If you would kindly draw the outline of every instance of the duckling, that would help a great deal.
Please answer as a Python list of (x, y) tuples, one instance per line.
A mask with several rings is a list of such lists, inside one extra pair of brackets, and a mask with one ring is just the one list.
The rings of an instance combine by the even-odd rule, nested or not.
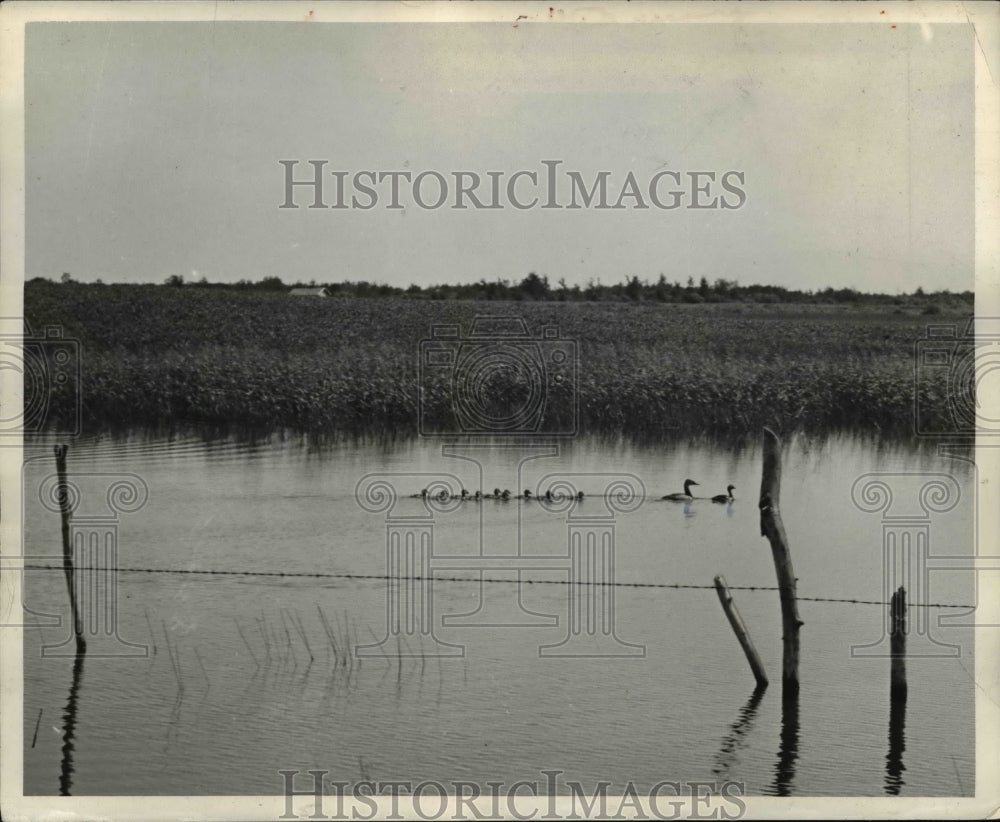
[(511, 493), (509, 489), (505, 489), (501, 494), (501, 498), (505, 501), (509, 500), (511, 496)]
[(583, 500), (584, 498), (584, 493), (582, 490), (577, 492), (576, 499), (579, 500)]
[(732, 492), (736, 486), (733, 485), (727, 485), (727, 494), (720, 494), (712, 497), (712, 502), (725, 504), (734, 501), (734, 498)]
[(532, 492), (528, 489), (524, 490), (524, 494), (519, 497), (525, 500), (532, 500), (533, 498)]
[(691, 486), (698, 485), (700, 484), (690, 479), (686, 479), (684, 483), (684, 493), (674, 493), (666, 495), (661, 499), (665, 500), (686, 502), (695, 499), (691, 493)]

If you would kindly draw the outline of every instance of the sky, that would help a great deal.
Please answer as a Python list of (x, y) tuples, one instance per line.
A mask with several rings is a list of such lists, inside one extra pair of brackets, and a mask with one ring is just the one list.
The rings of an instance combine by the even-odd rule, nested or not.
[[(522, 278), (531, 271), (571, 284), (707, 277), (804, 289), (832, 287), (888, 292), (973, 289), (973, 33), (969, 26), (950, 24), (643, 24), (639, 25), (238, 23), (77, 23), (30, 23), (26, 41), (26, 276), (112, 282), (161, 282), (172, 275), (223, 282), (277, 276), (286, 282), (365, 280), (402, 286)], [(685, 190), (680, 208), (611, 208), (542, 209), (546, 191), (522, 175), (514, 194), (524, 202), (539, 194), (537, 206), (453, 209), (455, 172), (479, 174), (479, 201), (491, 199), (487, 172), (501, 173), (502, 186), (519, 170), (546, 176), (544, 161), (559, 161), (557, 198), (568, 204), (571, 171), (589, 186), (604, 171), (613, 205), (630, 173), (648, 206), (648, 183), (658, 172), (677, 172)], [(283, 160), (296, 160), (296, 179), (312, 177), (308, 160), (324, 160), (324, 205), (332, 204), (336, 172), (346, 173), (348, 203), (355, 172), (438, 172), (449, 184), (449, 200), (439, 209), (420, 207), (404, 179), (396, 209), (383, 182), (374, 208), (307, 208), (314, 200), (303, 186), (292, 191), (298, 208), (287, 208)], [(691, 209), (690, 172), (714, 172), (716, 180), (698, 202), (739, 202), (718, 185), (730, 170), (746, 198), (738, 208)], [(422, 187), (424, 202), (438, 198), (434, 176)], [(660, 200), (668, 203), (674, 177), (661, 178)]]

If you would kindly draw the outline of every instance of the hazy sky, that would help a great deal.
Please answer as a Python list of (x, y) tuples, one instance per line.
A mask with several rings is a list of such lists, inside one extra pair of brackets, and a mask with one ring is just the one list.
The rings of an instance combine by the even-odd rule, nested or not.
[[(883, 291), (973, 288), (973, 37), (971, 27), (956, 25), (665, 25), (165, 23), (35, 23), (28, 26), (26, 66), (27, 277), (57, 278), (66, 270), (81, 280), (158, 282), (174, 274), (223, 282), (277, 275), (286, 281), (372, 280), (401, 285), (523, 277), (530, 271), (582, 285), (589, 280), (723, 278), (801, 288), (844, 287)], [(401, 210), (388, 209), (388, 181), (374, 209), (307, 209), (312, 196), (297, 188), (298, 209), (284, 209), (284, 159), (298, 159), (297, 177), (312, 175), (307, 159), (326, 160), (325, 200), (333, 201), (334, 171), (424, 171), (450, 176), (459, 171), (546, 174), (542, 160), (558, 160), (590, 185), (598, 171), (608, 171), (609, 199), (614, 203), (630, 171), (642, 187), (659, 171), (743, 171), (746, 203), (739, 209), (451, 209), (417, 208), (404, 181)], [(437, 187), (428, 183), (424, 197), (435, 200)], [(523, 201), (534, 196), (523, 178)]]

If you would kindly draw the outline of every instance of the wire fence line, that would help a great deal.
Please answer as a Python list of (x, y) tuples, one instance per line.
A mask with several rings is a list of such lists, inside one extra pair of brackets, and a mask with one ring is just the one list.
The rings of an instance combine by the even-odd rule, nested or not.
[[(389, 581), (421, 581), (428, 578), (434, 582), (549, 585), (596, 587), (671, 589), (699, 589), (715, 591), (715, 585), (682, 583), (580, 581), (566, 580), (515, 579), (481, 576), (469, 577), (434, 574), (430, 576), (315, 572), (246, 571), (232, 570), (82, 566), (75, 566), (77, 570), (111, 572), (178, 575), (307, 578)], [(807, 596), (796, 596), (798, 601), (871, 605), (890, 605), (888, 601), (850, 598)], [(975, 605), (956, 603), (926, 603), (908, 602), (908, 607), (974, 609)], [(750, 586), (728, 585), (729, 590), (758, 591), (778, 591), (778, 586)], [(63, 566), (32, 564), (23, 564), (23, 570), (64, 571)]]

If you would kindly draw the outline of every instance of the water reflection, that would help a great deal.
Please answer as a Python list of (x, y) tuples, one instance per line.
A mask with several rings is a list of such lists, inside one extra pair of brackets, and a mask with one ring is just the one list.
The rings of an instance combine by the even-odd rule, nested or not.
[(766, 688), (757, 688), (746, 703), (741, 708), (727, 735), (723, 738), (712, 773), (724, 779), (729, 777), (731, 767), (737, 757), (737, 752), (745, 746), (747, 737), (752, 729), (755, 718)]
[[(166, 449), (174, 453), (190, 448), (238, 450), (249, 456), (261, 450), (288, 447), (325, 457), (345, 448), (363, 448), (373, 453), (395, 455), (419, 446), (425, 440), (410, 433), (391, 430), (308, 432), (288, 429), (230, 424), (192, 426), (179, 424), (168, 426), (103, 426), (97, 434), (76, 439), (77, 446), (97, 451), (142, 453), (147, 449)], [(942, 456), (972, 462), (973, 446), (951, 445), (947, 453), (939, 452), (937, 444), (929, 439), (833, 431), (813, 433), (799, 431), (784, 438), (786, 450), (799, 456), (821, 457), (838, 451), (859, 449), (879, 461), (902, 457), (938, 465)], [(640, 453), (668, 455), (679, 450), (698, 450), (729, 458), (732, 465), (757, 456), (760, 446), (760, 432), (755, 431), (692, 436), (678, 433), (670, 438), (596, 434), (584, 435), (561, 445), (562, 450), (578, 444), (585, 449), (625, 455)], [(26, 434), (24, 444), (28, 452), (40, 449), (48, 452), (50, 438)], [(491, 445), (487, 438), (482, 444)]]
[(72, 678), (68, 699), (63, 714), (63, 735), (62, 756), (60, 772), (60, 795), (67, 796), (71, 795), (72, 779), (74, 771), (73, 761), (75, 729), (77, 721), (77, 703), (79, 690), (82, 678), (84, 655), (77, 653), (74, 658)]
[(782, 695), (782, 723), (778, 761), (776, 765), (774, 781), (765, 793), (782, 797), (791, 795), (798, 755), (799, 737), (799, 694), (796, 688), (784, 687)]
[[(520, 748), (539, 760), (557, 758), (570, 746), (583, 775), (599, 776), (606, 763), (588, 730), (561, 732), (574, 713), (550, 696), (554, 675), (574, 709), (612, 715), (623, 739), (652, 744), (663, 735), (632, 706), (689, 699), (712, 669), (691, 671), (666, 660), (692, 662), (718, 617), (715, 597), (696, 591), (657, 592), (652, 586), (700, 584), (722, 570), (742, 587), (774, 585), (770, 554), (756, 534), (759, 462), (744, 453), (660, 447), (644, 451), (617, 442), (605, 452), (588, 439), (561, 446), (559, 470), (599, 474), (610, 469), (632, 472), (646, 483), (650, 503), (616, 523), (616, 570), (625, 586), (616, 590), (616, 614), (651, 644), (648, 675), (630, 684), (635, 703), (607, 699), (622, 683), (618, 665), (586, 667), (586, 675), (564, 674), (565, 665), (538, 670), (532, 636), (528, 655), (519, 644), (492, 643), (463, 663), (392, 657), (362, 662), (349, 652), (359, 642), (378, 642), (386, 633), (385, 532), (355, 501), (357, 479), (370, 471), (429, 472), (460, 463), (443, 455), (440, 444), (407, 441), (376, 449), (358, 446), (304, 454), (297, 438), (244, 445), (198, 439), (116, 444), (103, 437), (76, 451), (80, 471), (131, 471), (143, 476), (158, 496), (128, 527), (129, 567), (236, 571), (225, 576), (123, 574), (122, 619), (203, 627), (185, 649), (187, 694), (204, 692), (204, 709), (190, 700), (174, 712), (174, 681), (163, 653), (148, 690), (97, 665), (88, 672), (88, 722), (80, 729), (86, 744), (74, 752), (77, 678), (66, 706), (68, 684), (27, 659), (26, 670), (44, 682), (45, 717), (66, 712), (62, 792), (85, 790), (91, 777), (133, 791), (190, 792), (190, 761), (213, 783), (228, 757), (250, 757), (255, 787), (274, 783), (265, 748), (289, 747), (317, 728), (317, 715), (372, 761), (395, 767), (407, 756), (427, 757), (428, 774), (466, 773), (487, 765), (504, 777), (517, 772)], [(753, 794), (861, 793), (883, 795), (905, 776), (907, 791), (946, 795), (954, 788), (913, 746), (955, 741), (963, 757), (973, 750), (967, 727), (974, 688), (937, 665), (929, 690), (943, 709), (910, 717), (909, 770), (902, 775), (902, 712), (883, 718), (851, 735), (832, 700), (808, 707), (810, 721), (800, 727), (797, 700), (783, 710), (779, 749), (756, 761), (769, 704), (739, 683), (728, 683), (704, 715), (716, 714), (719, 732), (703, 737), (704, 716), (671, 716), (668, 732), (688, 742), (650, 765), (637, 758), (637, 776), (659, 778), (659, 770), (689, 768), (689, 756), (714, 768), (718, 778), (751, 778)], [(876, 599), (881, 591), (882, 527), (877, 518), (857, 510), (847, 492), (858, 475), (876, 469), (916, 471), (922, 463), (916, 456), (882, 464), (857, 441), (821, 445), (795, 440), (786, 447), (787, 502), (782, 511), (789, 532), (808, 535), (808, 548), (795, 557), (806, 595)], [(463, 506), (435, 525), (435, 541), (455, 556), (507, 548), (545, 556), (566, 551), (566, 525), (538, 501)], [(814, 682), (843, 677), (857, 694), (880, 694), (867, 670), (841, 671), (842, 646), (868, 625), (868, 610), (841, 604), (812, 605), (827, 629), (803, 663)], [(742, 487), (741, 505), (716, 505), (705, 497), (685, 506), (657, 500), (686, 476)], [(435, 586), (435, 614), (468, 614), (484, 593), (476, 583)], [(555, 615), (569, 600), (564, 588), (540, 584), (523, 587), (525, 609)], [(34, 576), (29, 601), (46, 613), (64, 601), (61, 573)], [(55, 793), (55, 758), (38, 753), (24, 776), (30, 790)], [(939, 544), (971, 544), (973, 512), (942, 519)], [(58, 524), (35, 504), (27, 546), (58, 545)], [(966, 601), (967, 578), (944, 574), (939, 601)], [(772, 594), (747, 595), (750, 622), (769, 624)], [(515, 682), (511, 722), (497, 705), (496, 682)], [(488, 451), (488, 470), (515, 470), (509, 450)], [(102, 750), (122, 751), (137, 767), (119, 775)], [(151, 727), (160, 746), (167, 728), (169, 755), (148, 759)], [(458, 729), (431, 751), (425, 739), (438, 738), (443, 721)], [(851, 778), (858, 762), (883, 757), (884, 765)], [(588, 515), (603, 506), (586, 486)], [(478, 475), (469, 469), (460, 478), (469, 490)], [(157, 763), (176, 760), (176, 769), (157, 773)], [(82, 787), (75, 789), (74, 762), (81, 763)], [(551, 470), (546, 463), (517, 490)], [(651, 605), (665, 626), (649, 625)], [(419, 504), (407, 499), (399, 508), (406, 514)], [(247, 719), (225, 723), (230, 711)], [(354, 760), (335, 763), (350, 772)]]
[(903, 753), (905, 749), (905, 723), (906, 701), (905, 697), (891, 700), (889, 724), (889, 746), (886, 761), (885, 792), (889, 795), (898, 796), (904, 783), (902, 776), (906, 769), (903, 760)]

